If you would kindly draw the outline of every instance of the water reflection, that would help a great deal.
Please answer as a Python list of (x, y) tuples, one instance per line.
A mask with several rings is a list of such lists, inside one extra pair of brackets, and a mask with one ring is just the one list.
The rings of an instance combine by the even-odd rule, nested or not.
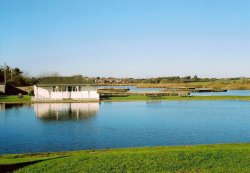
[(160, 99), (159, 101), (155, 100), (156, 101), (153, 100), (151, 101), (146, 101), (147, 104), (161, 104), (161, 103)]
[(96, 114), (99, 110), (99, 103), (37, 103), (33, 105), (37, 116), (40, 119), (48, 121), (52, 121), (57, 120), (55, 121), (66, 120), (75, 120), (86, 119), (96, 115)]
[(0, 104), (0, 111), (4, 111), (10, 109), (14, 109), (12, 108), (17, 109), (24, 107), (25, 106), (30, 106), (27, 104), (7, 104), (4, 103)]

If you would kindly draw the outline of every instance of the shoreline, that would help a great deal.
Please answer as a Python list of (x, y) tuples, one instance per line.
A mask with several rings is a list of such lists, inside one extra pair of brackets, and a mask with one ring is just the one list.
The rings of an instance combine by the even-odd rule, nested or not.
[(212, 100), (210, 101), (231, 100), (248, 101), (250, 101), (250, 96), (190, 96), (186, 97), (174, 96), (165, 96), (153, 98), (154, 97), (142, 96), (130, 96), (126, 97), (111, 97), (108, 99), (102, 100), (100, 101), (106, 102), (110, 102), (115, 101), (113, 102), (120, 101), (203, 101)]
[[(56, 151), (41, 151), (29, 152), (11, 153), (0, 153), (0, 157), (6, 155), (32, 155), (32, 156), (36, 154), (49, 154), (66, 153), (85, 152), (91, 152), (95, 151), (96, 152), (100, 151), (100, 152), (104, 151), (108, 151), (113, 150), (113, 151), (124, 150), (135, 150), (139, 149), (162, 148), (168, 148), (173, 149), (184, 148), (182, 149), (188, 148), (205, 147), (226, 146), (245, 146), (250, 147), (250, 142), (234, 142), (236, 143), (231, 142), (228, 143), (216, 143), (200, 144), (174, 145), (163, 145), (147, 146), (129, 147), (123, 147), (105, 148), (87, 149), (68, 150)], [(1, 158), (0, 160), (0, 165), (1, 163)]]
[(216, 172), (249, 172), (250, 168), (249, 164), (245, 164), (250, 161), (249, 157), (250, 151), (250, 143), (228, 143), (224, 144), (207, 144), (191, 145), (169, 146), (147, 146), (143, 147), (121, 148), (102, 149), (84, 150), (79, 150), (55, 152), (42, 152), (32, 153), (10, 154), (0, 154), (0, 170), (7, 172), (13, 171), (24, 172), (43, 172), (49, 169), (50, 172), (107, 172), (138, 172), (140, 170), (144, 172), (210, 172), (216, 170)]
[(119, 97), (117, 96), (104, 98), (99, 100), (56, 100), (36, 101), (32, 101), (30, 96), (26, 96), (23, 98), (19, 98), (16, 96), (8, 96), (0, 97), (0, 104), (24, 104), (45, 103), (86, 103), (107, 102), (119, 102), (148, 101), (223, 101), (227, 100), (244, 101), (250, 101), (250, 96), (190, 96), (186, 97), (174, 96), (163, 96), (159, 97), (139, 96), (132, 95), (130, 96), (123, 96)]

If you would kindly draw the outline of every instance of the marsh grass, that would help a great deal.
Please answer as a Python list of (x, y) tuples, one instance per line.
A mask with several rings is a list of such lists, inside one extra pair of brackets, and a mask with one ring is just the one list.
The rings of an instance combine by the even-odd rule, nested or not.
[(141, 101), (158, 100), (175, 101), (179, 101), (177, 100), (184, 101), (201, 100), (237, 100), (250, 101), (250, 96), (190, 96), (186, 97), (174, 96), (160, 96), (154, 97), (150, 96), (146, 96), (130, 95), (131, 96), (126, 96), (116, 97), (118, 96), (112, 97), (107, 97), (102, 100), (103, 101)]
[(139, 88), (178, 88), (182, 87), (193, 88), (209, 88), (218, 89), (237, 90), (249, 90), (250, 88), (250, 80), (220, 80), (222, 81), (208, 82), (191, 82), (183, 83), (185, 82), (179, 83), (163, 83), (157, 84), (141, 83), (135, 85)]

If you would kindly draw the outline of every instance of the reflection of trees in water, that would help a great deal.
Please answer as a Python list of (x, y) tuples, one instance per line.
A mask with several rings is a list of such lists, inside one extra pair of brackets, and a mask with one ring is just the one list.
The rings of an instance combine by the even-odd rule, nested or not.
[(17, 109), (24, 107), (25, 106), (30, 106), (30, 104), (24, 104), (22, 103), (18, 104), (14, 104), (2, 103), (4, 104), (0, 104), (0, 111), (8, 110), (9, 109), (14, 109), (12, 108)]
[(68, 120), (74, 120), (87, 119), (91, 117), (95, 116), (99, 109), (99, 103), (56, 103), (46, 104), (43, 103), (39, 104), (34, 104), (34, 107), (37, 117), (40, 119), (48, 121), (52, 121), (57, 120), (55, 121)]

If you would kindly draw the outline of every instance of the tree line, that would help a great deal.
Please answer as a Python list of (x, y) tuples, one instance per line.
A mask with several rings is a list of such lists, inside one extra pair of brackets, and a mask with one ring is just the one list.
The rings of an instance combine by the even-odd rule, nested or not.
[(43, 82), (48, 83), (52, 81), (55, 82), (58, 80), (62, 81), (66, 83), (70, 83), (74, 82), (79, 83), (79, 82), (84, 83), (94, 83), (98, 84), (102, 83), (111, 84), (118, 83), (116, 84), (123, 83), (148, 83), (152, 84), (177, 83), (202, 82), (210, 82), (221, 81), (219, 82), (234, 81), (241, 80), (249, 82), (250, 79), (246, 78), (227, 78), (223, 79), (213, 78), (200, 78), (196, 75), (192, 76), (186, 76), (182, 77), (178, 76), (163, 77), (145, 78), (117, 78), (107, 77), (109, 78), (101, 77), (94, 77), (92, 78), (80, 75), (75, 75), (68, 77), (63, 77), (59, 75), (60, 74), (56, 72), (50, 73), (44, 73), (37, 77), (31, 76), (26, 73), (22, 72), (24, 71), (18, 67), (11, 67), (7, 65), (3, 65), (5, 66), (0, 66), (0, 84), (4, 84), (4, 83), (13, 85), (14, 86), (27, 86), (34, 85), (40, 81)]
[(13, 67), (13, 68), (7, 65), (5, 65), (0, 67), (0, 83), (3, 84), (9, 84), (15, 86), (27, 86), (36, 84), (38, 81), (38, 79), (34, 77), (30, 77), (29, 75), (24, 73), (19, 67)]

